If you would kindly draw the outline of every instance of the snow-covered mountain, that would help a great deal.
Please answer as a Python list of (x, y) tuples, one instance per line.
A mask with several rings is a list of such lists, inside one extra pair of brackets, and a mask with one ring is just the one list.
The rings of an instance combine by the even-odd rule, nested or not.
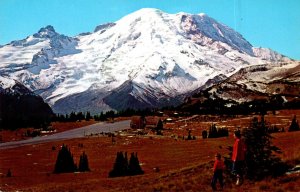
[(52, 107), (54, 111), (60, 113), (89, 110), (93, 113), (111, 109), (158, 107), (170, 104), (178, 104), (186, 95), (199, 88), (212, 83), (212, 79), (218, 81), (230, 76), (242, 68), (252, 65), (291, 60), (269, 49), (255, 48), (237, 32), (227, 26), (216, 21), (205, 14), (194, 15), (186, 13), (168, 14), (156, 9), (142, 9), (124, 17), (116, 22), (97, 26), (94, 32), (81, 34), (75, 37), (67, 37), (56, 32), (52, 26), (48, 26), (39, 30), (39, 32), (19, 41), (14, 41), (0, 48), (0, 75), (6, 75), (21, 82), (33, 91), (43, 97)]

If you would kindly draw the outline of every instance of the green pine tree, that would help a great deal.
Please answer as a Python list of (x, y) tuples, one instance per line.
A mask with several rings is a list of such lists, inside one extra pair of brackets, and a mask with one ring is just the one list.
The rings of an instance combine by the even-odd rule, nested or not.
[(137, 152), (136, 154), (132, 153), (131, 152), (131, 156), (129, 161), (128, 170), (128, 175), (135, 175), (144, 174), (144, 171), (141, 169), (139, 161), (137, 156)]
[(289, 131), (296, 131), (300, 130), (300, 128), (298, 122), (296, 118), (296, 115), (294, 115), (294, 118), (293, 118), (290, 126), (288, 130)]
[(85, 119), (87, 121), (88, 121), (92, 118), (90, 112), (88, 112), (90, 111), (86, 112)]
[(277, 176), (282, 174), (286, 171), (287, 167), (275, 154), (277, 153), (281, 153), (280, 149), (272, 144), (271, 141), (273, 139), (268, 131), (266, 124), (264, 120), (263, 114), (260, 122), (257, 118), (253, 118), (248, 128), (243, 129), (243, 134), (245, 139), (245, 143), (247, 147), (246, 162), (246, 175), (251, 179), (261, 179), (267, 176)]
[(79, 165), (78, 170), (78, 171), (83, 172), (91, 171), (90, 170), (88, 160), (88, 158), (86, 154), (85, 153), (84, 151), (83, 153), (80, 157)]
[(54, 173), (64, 173), (75, 172), (77, 168), (74, 162), (73, 156), (70, 151), (70, 150), (67, 146), (63, 145), (61, 149), (59, 150), (56, 162), (55, 164)]
[(127, 159), (126, 160), (127, 156), (125, 152), (125, 156), (124, 158), (123, 152), (117, 152), (117, 156), (112, 170), (109, 173), (109, 177), (116, 177), (123, 176), (127, 175), (128, 164), (128, 160)]

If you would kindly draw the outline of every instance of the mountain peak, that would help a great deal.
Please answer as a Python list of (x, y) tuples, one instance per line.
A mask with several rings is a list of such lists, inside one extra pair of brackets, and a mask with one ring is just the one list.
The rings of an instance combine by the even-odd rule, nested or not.
[(202, 17), (204, 17), (208, 15), (204, 13), (203, 13), (199, 13), (198, 15)]
[(128, 17), (146, 17), (159, 16), (165, 13), (166, 12), (164, 12), (161, 10), (154, 8), (143, 8), (141, 9), (140, 9), (130, 14), (125, 16), (125, 18)]
[(138, 12), (147, 13), (155, 13), (164, 12), (162, 10), (155, 8), (142, 8), (138, 10), (134, 13)]
[(47, 31), (55, 32), (55, 30), (53, 26), (51, 25), (47, 25), (47, 26), (40, 29), (39, 32), (39, 33), (44, 32), (49, 32)]
[(46, 25), (48, 26), (42, 28), (37, 32), (39, 33), (34, 34), (34, 37), (45, 38), (50, 38), (56, 35), (57, 34), (53, 26), (49, 25)]

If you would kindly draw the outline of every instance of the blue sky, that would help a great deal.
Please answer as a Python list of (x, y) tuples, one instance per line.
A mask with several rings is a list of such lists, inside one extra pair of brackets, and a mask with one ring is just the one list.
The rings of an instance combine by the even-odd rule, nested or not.
[(252, 45), (270, 48), (292, 58), (300, 60), (300, 0), (109, 0), (111, 1), (103, 0), (0, 0), (0, 44), (6, 44), (13, 40), (22, 39), (36, 32), (42, 27), (49, 25), (53, 25), (57, 32), (67, 35), (73, 36), (83, 32), (93, 31), (96, 26), (103, 23), (116, 21), (124, 16), (141, 8), (147, 7), (160, 9), (168, 13), (186, 12), (195, 14), (200, 13), (205, 13), (217, 20), (235, 29), (243, 35)]

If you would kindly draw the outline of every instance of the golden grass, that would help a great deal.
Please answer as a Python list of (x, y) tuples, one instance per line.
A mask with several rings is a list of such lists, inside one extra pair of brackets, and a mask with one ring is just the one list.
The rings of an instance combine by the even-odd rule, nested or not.
[[(111, 144), (111, 138), (105, 137), (95, 137), (67, 140), (63, 142), (69, 146), (74, 156), (74, 159), (78, 164), (79, 156), (84, 150), (88, 156), (91, 172), (87, 173), (52, 174), (59, 146), (62, 145), (62, 142), (56, 142), (33, 145), (10, 149), (0, 150), (0, 174), (4, 175), (9, 167), (12, 171), (13, 178), (0, 177), (0, 190), (7, 191), (64, 191), (166, 191), (211, 191), (210, 182), (212, 175), (213, 158), (215, 153), (218, 152), (225, 156), (228, 152), (226, 147), (233, 144), (233, 137), (213, 139), (208, 139), (204, 140), (199, 137), (194, 141), (176, 140), (170, 137), (172, 130), (166, 136), (160, 137), (136, 137), (116, 136), (116, 144)], [(244, 184), (239, 187), (235, 186), (229, 175), (225, 175), (225, 187), (223, 191), (279, 191), (300, 191), (300, 176), (296, 174), (294, 175), (287, 175), (277, 178), (268, 178), (262, 181), (254, 182), (246, 180)], [(108, 178), (108, 172), (112, 169), (115, 158), (118, 151), (137, 152), (142, 168), (146, 174), (137, 176), (114, 178)], [(295, 165), (300, 162), (300, 144), (299, 140), (300, 136), (300, 132), (286, 132), (273, 134), (274, 138), (274, 144), (282, 149), (282, 159)], [(232, 119), (225, 122), (217, 122), (223, 124), (233, 125), (237, 122), (247, 122), (244, 118)], [(202, 127), (198, 126), (198, 121), (193, 126), (193, 122), (189, 122), (195, 133), (200, 134)], [(279, 118), (286, 119), (292, 117), (292, 114), (286, 112)], [(185, 129), (177, 130), (179, 135), (186, 133)], [(276, 119), (271, 114), (265, 119)], [(154, 171), (155, 166), (160, 168), (159, 172)], [(78, 146), (79, 142), (83, 144), (83, 148)], [(52, 151), (52, 146), (56, 146), (56, 150)]]

